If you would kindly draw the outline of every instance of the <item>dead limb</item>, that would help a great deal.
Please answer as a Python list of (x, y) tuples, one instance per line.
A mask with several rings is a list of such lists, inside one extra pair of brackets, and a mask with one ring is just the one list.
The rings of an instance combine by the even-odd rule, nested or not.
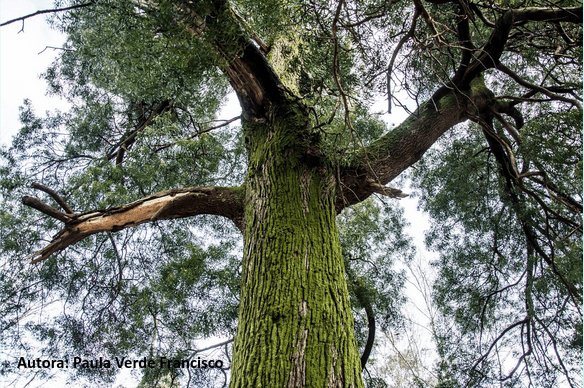
[(24, 204), (64, 223), (64, 228), (56, 234), (50, 243), (30, 256), (32, 263), (37, 263), (89, 236), (101, 232), (113, 232), (145, 223), (154, 221), (187, 217), (204, 214), (225, 216), (230, 219), (241, 229), (243, 224), (243, 190), (238, 187), (193, 187), (160, 192), (138, 200), (123, 206), (77, 214), (71, 213), (64, 213), (44, 203), (37, 198), (26, 196), (21, 200)]

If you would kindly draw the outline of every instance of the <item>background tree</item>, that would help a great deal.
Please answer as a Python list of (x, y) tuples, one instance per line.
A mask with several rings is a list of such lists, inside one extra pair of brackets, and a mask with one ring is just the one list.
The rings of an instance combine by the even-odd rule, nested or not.
[[(10, 147), (2, 150), (0, 232), (2, 239), (2, 338), (5, 347), (48, 357), (133, 354), (188, 359), (223, 347), (231, 370), (148, 370), (141, 383), (219, 384), (230, 379), (231, 386), (363, 386), (361, 371), (372, 351), (373, 333), (399, 324), (401, 274), (392, 262), (411, 253), (400, 212), (380, 197), (401, 197), (404, 193), (387, 185), (415, 164), (434, 145), (412, 175), (423, 205), (436, 221), (428, 236), (428, 245), (440, 252), (435, 297), (444, 319), (436, 322), (435, 333), (440, 360), (436, 370), (438, 386), (530, 385), (580, 385), (582, 276), (581, 41), (582, 7), (579, 1), (294, 1), (136, 1), (100, 0), (87, 2), (57, 1), (51, 22), (68, 36), (60, 56), (45, 74), (51, 92), (67, 98), (72, 109), (39, 117), (28, 100), (21, 109), (22, 128)], [(406, 107), (405, 94), (417, 104), (405, 121), (390, 130), (370, 107), (376, 98), (387, 98), (389, 112), (395, 105)], [(109, 382), (118, 370), (79, 369), (72, 377)], [(219, 117), (220, 107), (233, 90), (242, 109), (238, 117)], [(196, 340), (212, 336), (225, 338), (209, 348)], [(30, 319), (49, 310), (54, 319)], [(374, 377), (366, 379), (370, 386), (384, 384)], [(28, 252), (35, 266), (23, 260)], [(361, 318), (354, 322), (351, 306)]]

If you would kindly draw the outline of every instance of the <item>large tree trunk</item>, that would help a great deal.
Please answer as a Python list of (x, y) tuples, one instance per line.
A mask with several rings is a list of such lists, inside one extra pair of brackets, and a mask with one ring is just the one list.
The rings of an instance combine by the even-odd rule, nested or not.
[(335, 216), (335, 183), (332, 169), (328, 167), (304, 145), (308, 122), (302, 109), (289, 108), (272, 113), (269, 123), (244, 123), (250, 154), (245, 211), (245, 237), (242, 284), (237, 336), (235, 342), (231, 381), (231, 387), (362, 387), (361, 370)]

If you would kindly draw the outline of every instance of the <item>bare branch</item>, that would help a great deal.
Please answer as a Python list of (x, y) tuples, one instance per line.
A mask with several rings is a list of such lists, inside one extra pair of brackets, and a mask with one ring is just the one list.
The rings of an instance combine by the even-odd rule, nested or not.
[(39, 211), (51, 217), (59, 220), (65, 223), (69, 223), (72, 219), (71, 217), (48, 205), (44, 203), (37, 198), (28, 196), (24, 196), (22, 199), (22, 203)]
[(511, 200), (511, 206), (523, 230), (528, 246), (536, 252), (546, 263), (564, 286), (572, 299), (576, 307), (580, 306), (582, 302), (582, 293), (560, 270), (557, 266), (552, 256), (548, 255), (540, 245), (537, 238), (536, 233), (533, 229), (524, 209), (519, 193), (524, 192), (529, 194), (529, 190), (522, 186), (514, 159), (510, 148), (496, 133), (493, 128), (492, 117), (486, 117), (479, 122), (483, 128), (483, 132), (491, 150), (499, 165), (499, 170), (506, 182), (505, 189)]
[(68, 214), (72, 214), (74, 213), (59, 194), (55, 191), (39, 183), (32, 183), (31, 188), (37, 189), (42, 191), (50, 195), (64, 211)]
[(67, 7), (51, 9), (40, 10), (30, 14), (26, 15), (0, 23), (0, 27), (1, 27), (20, 21), (25, 22), (23, 21), (27, 19), (36, 16), (44, 14), (63, 12), (85, 7), (90, 6), (96, 4), (92, 0), (91, 2), (75, 5)]
[(476, 369), (480, 364), (480, 363), (486, 359), (492, 350), (496, 345), (507, 333), (513, 329), (518, 326), (523, 326), (529, 322), (529, 318), (525, 318), (512, 324), (502, 331), (496, 339), (494, 339), (486, 353), (481, 356), (474, 364), (471, 369), (471, 371), (477, 371)]
[(50, 49), (56, 51), (54, 50), (67, 51), (71, 52), (75, 51), (75, 50), (63, 47), (50, 46), (48, 45), (42, 50), (37, 54), (41, 54), (45, 52), (45, 51)]
[(403, 193), (402, 191), (396, 188), (385, 186), (373, 181), (368, 182), (368, 184), (375, 193), (380, 194), (386, 196), (390, 198), (403, 198), (408, 197), (408, 194)]
[[(215, 125), (211, 126), (205, 129), (200, 129), (190, 136), (186, 137), (185, 140), (192, 140), (201, 135), (212, 131), (218, 129), (223, 128), (227, 126), (236, 121), (241, 119), (241, 114), (230, 119), (222, 120), (217, 120), (222, 123)], [(159, 152), (163, 150), (171, 147), (177, 143), (164, 143), (166, 144), (161, 144), (156, 147), (154, 151)], [(194, 120), (191, 119), (192, 124), (194, 127), (198, 127), (201, 125), (195, 124)]]
[(226, 340), (203, 348), (191, 349), (191, 351), (195, 354), (204, 352), (210, 350), (233, 343), (234, 339), (235, 338), (231, 338)]
[(392, 105), (391, 80), (391, 75), (397, 57), (403, 45), (409, 40), (413, 37), (415, 32), (417, 19), (420, 14), (419, 10), (416, 6), (412, 20), (410, 28), (397, 44), (394, 50), (386, 71), (387, 71), (387, 82), (388, 104), (388, 113), (391, 113), (392, 109)]
[(136, 108), (139, 112), (138, 121), (135, 128), (125, 133), (116, 145), (114, 145), (107, 155), (108, 160), (115, 159), (116, 166), (122, 164), (126, 153), (132, 146), (135, 142), (139, 133), (143, 131), (159, 117), (172, 108), (172, 101), (168, 100), (163, 100), (162, 102), (152, 105), (149, 113), (145, 113), (145, 107), (143, 102), (136, 104)]
[(340, 68), (339, 53), (338, 29), (340, 14), (344, 4), (344, 0), (339, 0), (337, 6), (332, 24), (332, 31), (331, 31), (333, 42), (333, 58), (332, 73), (335, 84), (341, 97), (344, 109), (344, 114), (345, 124), (352, 134), (354, 130), (350, 116), (350, 105), (348, 97), (343, 87), (339, 72)]
[(535, 92), (539, 92), (553, 99), (569, 103), (573, 105), (579, 109), (582, 109), (582, 106), (579, 101), (561, 95), (553, 92), (549, 88), (531, 83), (520, 76), (512, 70), (497, 60), (495, 68), (512, 78), (516, 82), (520, 85), (530, 89)]
[(243, 197), (241, 188), (225, 187), (194, 187), (182, 189), (175, 189), (157, 193), (126, 205), (119, 207), (73, 215), (66, 215), (32, 197), (23, 197), (23, 203), (65, 223), (65, 227), (57, 234), (49, 244), (31, 256), (32, 263), (37, 263), (60, 251), (93, 234), (101, 232), (113, 232), (144, 223), (160, 220), (181, 218), (204, 214), (218, 215), (230, 218), (241, 230), (243, 223)]

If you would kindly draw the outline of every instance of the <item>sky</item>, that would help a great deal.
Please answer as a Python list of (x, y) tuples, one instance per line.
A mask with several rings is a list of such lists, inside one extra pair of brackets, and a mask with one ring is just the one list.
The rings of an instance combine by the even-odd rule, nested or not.
[[(31, 99), (38, 113), (65, 105), (56, 98), (49, 98), (46, 94), (46, 83), (40, 77), (41, 73), (48, 67), (55, 57), (56, 53), (54, 49), (43, 50), (48, 46), (60, 47), (64, 41), (64, 36), (48, 27), (43, 15), (27, 19), (24, 23), (18, 22), (0, 28), (0, 144), (7, 144), (19, 128), (19, 108), (25, 98)], [(52, 8), (52, 1), (46, 0), (0, 0), (0, 21), (2, 22), (43, 9)]]
[[(48, 110), (67, 108), (67, 104), (54, 96), (48, 96), (46, 92), (46, 84), (41, 75), (55, 58), (59, 51), (47, 47), (61, 47), (65, 39), (63, 35), (49, 28), (43, 15), (18, 22), (0, 28), (0, 145), (8, 145), (11, 138), (19, 130), (19, 108), (27, 98), (31, 100), (36, 111), (39, 115)], [(414, 238), (424, 270), (429, 270), (428, 261), (433, 255), (423, 249), (423, 230), (428, 227), (428, 217), (417, 210), (417, 202), (414, 197), (400, 200), (412, 225), (409, 229), (410, 235)], [(39, 10), (52, 8), (52, 0), (0, 0), (0, 23)], [(414, 279), (410, 276), (407, 292), (411, 300), (408, 310), (413, 319), (424, 325), (423, 307), (423, 300), (413, 283)], [(406, 114), (398, 115), (393, 114), (391, 118), (385, 117), (390, 124), (396, 124), (404, 118)], [(377, 105), (382, 110), (388, 105), (385, 101), (380, 101)], [(46, 387), (61, 386), (62, 383), (57, 382)], [(227, 110), (234, 110), (231, 105)], [(229, 113), (228, 118), (235, 114)]]

